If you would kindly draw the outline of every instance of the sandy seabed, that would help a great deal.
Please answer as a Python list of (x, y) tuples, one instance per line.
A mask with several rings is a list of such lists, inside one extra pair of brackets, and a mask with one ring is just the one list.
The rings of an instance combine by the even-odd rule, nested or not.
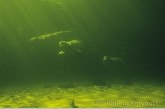
[[(70, 88), (64, 86), (68, 84), (64, 83), (54, 83), (50, 82), (48, 83), (32, 84), (16, 85), (5, 87), (1, 87), (0, 92), (0, 108), (25, 108), (29, 107), (30, 108), (64, 108), (69, 107), (73, 108), (74, 107), (82, 108), (93, 107), (93, 108), (104, 107), (152, 107), (156, 108), (161, 107), (165, 107), (165, 85), (160, 84), (152, 82), (142, 82), (126, 83), (122, 82), (114, 83), (106, 82), (106, 85), (102, 86), (94, 85), (90, 82), (72, 82), (73, 85), (74, 83), (74, 87), (70, 87)], [(65, 84), (62, 88), (61, 84)]]

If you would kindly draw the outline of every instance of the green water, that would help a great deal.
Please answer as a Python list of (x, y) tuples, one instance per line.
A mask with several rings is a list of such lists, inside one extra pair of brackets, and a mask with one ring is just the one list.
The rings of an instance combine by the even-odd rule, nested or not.
[[(67, 107), (64, 102), (68, 103), (68, 99), (74, 99), (75, 103), (78, 107), (97, 107), (97, 104), (91, 104), (98, 99), (123, 102), (139, 101), (146, 102), (158, 102), (159, 107), (163, 107), (164, 87), (164, 43), (163, 36), (165, 35), (164, 30), (164, 8), (162, 0), (22, 0), (0, 0), (0, 92), (0, 100), (1, 102), (0, 107)], [(44, 97), (49, 95), (43, 95), (43, 99), (40, 101), (35, 101), (44, 94), (38, 90), (45, 92), (50, 92), (49, 96), (52, 96), (53, 101)], [(67, 83), (72, 82), (75, 87), (60, 88), (60, 84)], [(20, 99), (12, 101), (10, 96), (15, 96)], [(53, 90), (55, 90), (62, 96), (55, 96)], [(83, 92), (79, 92), (77, 96), (72, 92), (77, 92), (80, 90), (86, 90)], [(47, 84), (52, 87), (43, 88)], [(129, 93), (136, 96), (130, 98)], [(106, 93), (103, 93), (100, 87), (102, 87)], [(137, 107), (151, 107), (153, 106), (138, 106)], [(93, 94), (91, 97), (87, 90)], [(103, 107), (116, 107), (104, 105)], [(16, 92), (9, 91), (13, 88)], [(64, 90), (65, 94), (60, 90)], [(109, 99), (111, 95), (113, 99)], [(70, 107), (74, 107), (72, 103)], [(33, 95), (28, 95), (33, 92)], [(153, 107), (158, 107), (155, 104)], [(22, 104), (18, 106), (20, 102)], [(126, 107), (131, 107), (130, 105)]]

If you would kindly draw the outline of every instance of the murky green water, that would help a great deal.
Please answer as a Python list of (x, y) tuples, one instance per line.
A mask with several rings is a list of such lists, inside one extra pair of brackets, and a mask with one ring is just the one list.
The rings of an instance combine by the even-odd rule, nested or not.
[[(0, 107), (87, 107), (164, 107), (164, 66), (164, 42), (163, 38), (164, 34), (164, 10), (163, 1), (159, 0), (152, 0), (148, 1), (140, 0), (22, 0), (0, 0), (0, 100), (1, 102)], [(96, 100), (101, 100), (99, 105)]]

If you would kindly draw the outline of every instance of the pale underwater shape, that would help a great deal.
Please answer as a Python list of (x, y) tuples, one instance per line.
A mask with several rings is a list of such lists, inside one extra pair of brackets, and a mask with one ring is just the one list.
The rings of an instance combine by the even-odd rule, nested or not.
[(83, 44), (82, 43), (82, 41), (78, 40), (73, 40), (66, 42), (66, 43), (72, 46), (77, 45)]
[(64, 51), (60, 51), (59, 54), (61, 55), (66, 53)]
[(43, 35), (35, 37), (32, 37), (30, 40), (31, 42), (37, 39), (41, 40), (52, 37), (53, 36), (57, 36), (59, 34), (72, 32), (71, 31), (74, 29), (67, 31), (61, 31), (53, 33)]
[[(124, 68), (125, 61), (122, 59), (117, 57), (113, 57), (105, 56), (103, 58), (103, 69), (106, 68), (113, 68), (118, 67), (119, 69), (122, 65)], [(120, 66), (120, 67), (119, 68), (119, 66)]]
[[(61, 47), (65, 49), (66, 50), (70, 48), (71, 48), (78, 52), (82, 52), (82, 49), (84, 49), (84, 43), (80, 40), (72, 40), (70, 41), (60, 41), (59, 43), (59, 47)], [(61, 54), (60, 51), (59, 53)], [(67, 47), (68, 47), (68, 48), (67, 49)]]
[(115, 62), (124, 61), (123, 59), (117, 57), (113, 57), (105, 56), (103, 57), (103, 61), (109, 60), (109, 59)]

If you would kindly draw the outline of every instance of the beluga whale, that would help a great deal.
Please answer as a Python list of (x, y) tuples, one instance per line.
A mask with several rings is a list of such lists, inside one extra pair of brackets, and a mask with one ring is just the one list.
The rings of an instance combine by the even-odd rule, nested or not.
[(47, 38), (53, 37), (63, 33), (68, 33), (74, 30), (72, 29), (73, 30), (64, 31), (60, 31), (48, 34), (46, 34), (39, 36), (33, 37), (29, 40), (32, 42), (35, 40), (43, 40)]

